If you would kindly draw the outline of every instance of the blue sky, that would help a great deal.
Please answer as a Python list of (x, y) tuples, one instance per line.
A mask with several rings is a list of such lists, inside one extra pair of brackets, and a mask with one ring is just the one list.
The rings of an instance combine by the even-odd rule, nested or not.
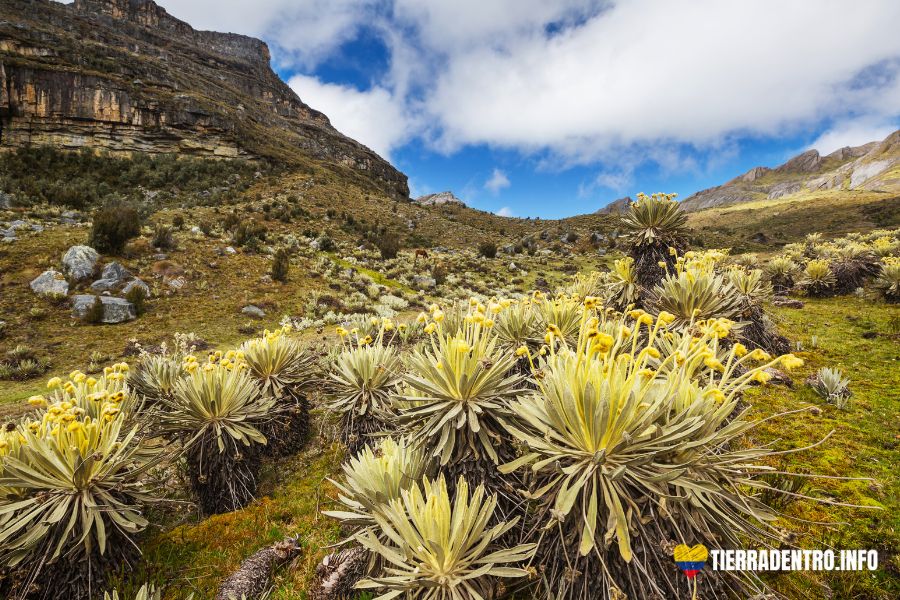
[(806, 0), (688, 1), (617, 0), (255, 0), (160, 0), (171, 13), (198, 28), (237, 32), (265, 39), (273, 52), (273, 66), (306, 103), (328, 115), (336, 127), (382, 154), (407, 175), (414, 195), (450, 189), (473, 207), (508, 215), (553, 218), (593, 211), (622, 196), (663, 191), (686, 195), (721, 183), (758, 165), (773, 166), (810, 147), (826, 152), (882, 138), (900, 126), (900, 3), (891, 0), (819, 1), (813, 10)]

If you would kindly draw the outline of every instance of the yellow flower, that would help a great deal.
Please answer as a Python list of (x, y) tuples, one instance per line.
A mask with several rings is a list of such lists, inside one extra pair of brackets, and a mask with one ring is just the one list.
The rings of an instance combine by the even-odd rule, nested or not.
[(367, 335), (361, 342), (362, 345), (368, 345), (372, 343), (373, 342), (373, 338), (369, 335)]
[(645, 314), (645, 311), (644, 311), (640, 309), (635, 309), (633, 310), (632, 310), (627, 313), (629, 317), (636, 320), (640, 318), (641, 316)]
[(707, 367), (711, 369), (720, 371), (724, 371), (724, 367), (720, 361), (714, 357), (710, 356), (704, 359), (704, 363)]
[(768, 353), (758, 348), (752, 351), (749, 355), (749, 359), (756, 361), (767, 361), (771, 360), (771, 355)]
[(38, 395), (34, 395), (28, 399), (28, 403), (33, 406), (42, 407), (47, 405), (46, 399), (42, 396)]
[(443, 312), (444, 311), (439, 310), (434, 311), (433, 315), (432, 315), (435, 322), (439, 323), (443, 321), (445, 316)]
[(746, 355), (748, 351), (746, 347), (741, 343), (736, 343), (733, 348), (734, 348), (734, 353), (738, 358), (742, 357)]
[(753, 375), (752, 380), (763, 384), (767, 382), (772, 379), (772, 375), (764, 371), (760, 370)]
[(48, 381), (47, 386), (48, 389), (53, 389), (59, 387), (62, 383), (62, 381), (60, 377), (53, 377)]
[(804, 361), (798, 357), (794, 355), (789, 353), (784, 355), (779, 358), (780, 363), (784, 368), (788, 370), (792, 370), (801, 366), (804, 364)]
[(676, 318), (673, 314), (666, 311), (661, 311), (657, 317), (659, 321), (666, 325), (670, 325), (674, 322)]
[(522, 345), (516, 349), (515, 354), (517, 357), (521, 357), (525, 356), (529, 354), (528, 348), (526, 346)]
[(436, 327), (435, 323), (432, 322), (427, 324), (424, 328), (424, 332), (429, 335), (434, 333)]
[(638, 317), (638, 322), (646, 325), (649, 327), (654, 324), (654, 318), (650, 314), (645, 314)]
[(724, 393), (720, 390), (716, 388), (708, 390), (704, 393), (704, 397), (711, 397), (715, 402), (720, 403), (724, 401), (725, 397)]
[(646, 347), (642, 352), (650, 356), (655, 359), (659, 359), (661, 355), (660, 354), (659, 350), (653, 347)]
[(390, 331), (394, 329), (394, 324), (391, 320), (387, 318), (383, 318), (381, 322), (382, 326), (383, 327), (385, 331)]
[(341, 326), (337, 326), (339, 327), (336, 327), (336, 333), (342, 338), (348, 335), (348, 330)]

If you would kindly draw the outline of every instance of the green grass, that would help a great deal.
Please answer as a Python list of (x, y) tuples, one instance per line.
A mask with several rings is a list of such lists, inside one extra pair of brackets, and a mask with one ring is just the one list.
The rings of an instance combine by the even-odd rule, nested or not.
[[(783, 457), (777, 465), (785, 470), (841, 477), (866, 477), (872, 481), (811, 480), (806, 494), (867, 508), (845, 508), (800, 501), (789, 505), (789, 516), (827, 523), (816, 525), (785, 521), (784, 526), (799, 535), (798, 547), (809, 549), (878, 549), (881, 563), (876, 573), (794, 573), (769, 578), (772, 585), (790, 598), (825, 597), (824, 589), (831, 589), (830, 597), (845, 599), (888, 599), (900, 597), (900, 482), (896, 471), (900, 458), (900, 396), (900, 336), (891, 331), (890, 320), (900, 318), (900, 307), (849, 297), (807, 301), (804, 309), (776, 309), (782, 332), (803, 345), (804, 366), (793, 374), (796, 389), (773, 386), (753, 390), (746, 395), (754, 416), (764, 417), (804, 407), (817, 407), (821, 413), (805, 411), (768, 422), (757, 428), (752, 436), (760, 443), (774, 442), (778, 449), (799, 448), (816, 442), (833, 432), (829, 439), (817, 447)], [(842, 411), (820, 399), (803, 381), (822, 366), (838, 367), (850, 378), (853, 395), (849, 407)], [(864, 333), (877, 335), (871, 339), (863, 338)]]

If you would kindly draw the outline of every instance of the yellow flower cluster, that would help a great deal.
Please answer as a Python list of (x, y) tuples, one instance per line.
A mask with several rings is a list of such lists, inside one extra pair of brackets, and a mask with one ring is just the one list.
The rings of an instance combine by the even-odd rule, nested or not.
[[(185, 371), (192, 374), (200, 370), (209, 372), (218, 369), (224, 369), (230, 371), (247, 369), (244, 352), (240, 350), (231, 349), (225, 352), (218, 350), (209, 354), (206, 362), (201, 364), (194, 355), (189, 355), (185, 356), (182, 362), (182, 366)], [(273, 335), (267, 330), (263, 338), (251, 341), (250, 343), (254, 343), (271, 344), (276, 343), (281, 334)]]

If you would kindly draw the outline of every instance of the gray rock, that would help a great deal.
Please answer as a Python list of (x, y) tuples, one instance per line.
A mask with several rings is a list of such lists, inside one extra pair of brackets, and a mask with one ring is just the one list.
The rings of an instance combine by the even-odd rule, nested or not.
[(91, 278), (95, 273), (99, 256), (96, 250), (88, 246), (78, 245), (69, 248), (63, 256), (62, 261), (62, 271), (72, 282), (80, 282)]
[(776, 296), (772, 302), (774, 306), (790, 308), (801, 309), (804, 307), (804, 303), (801, 300), (780, 296)]
[(235, 248), (229, 246), (225, 248), (225, 253), (231, 255), (237, 254)]
[(131, 272), (118, 262), (114, 261), (106, 265), (103, 269), (101, 275), (101, 279), (111, 280), (116, 283), (119, 283), (131, 278), (132, 276)]
[(517, 271), (518, 269), (518, 267), (515, 262), (510, 262), (508, 267), (510, 271)]
[(91, 283), (90, 287), (92, 291), (99, 292), (105, 292), (109, 291), (113, 289), (117, 286), (119, 282), (113, 279), (102, 278), (98, 280)]
[(168, 254), (162, 253), (158, 253), (151, 256), (151, 259), (155, 261), (160, 261), (167, 260), (168, 258)]
[(317, 239), (313, 239), (309, 244), (310, 248), (311, 248), (315, 250), (319, 250), (321, 245), (319, 240)]
[(39, 233), (44, 231), (44, 226), (39, 224), (34, 223), (30, 225), (31, 230), (34, 232)]
[(30, 284), (31, 290), (40, 295), (53, 297), (66, 296), (69, 290), (69, 285), (64, 275), (60, 272), (53, 270), (47, 270), (32, 281)]
[(191, 234), (198, 235), (202, 234), (202, 229), (198, 226), (192, 226), (190, 230)]
[(241, 313), (247, 316), (255, 318), (264, 318), (266, 315), (265, 311), (258, 307), (254, 305), (249, 305), (242, 308)]
[(102, 323), (111, 324), (121, 323), (127, 321), (135, 319), (136, 315), (135, 309), (132, 303), (122, 298), (107, 296), (95, 296), (91, 294), (81, 294), (73, 297), (73, 302), (72, 306), (73, 314), (76, 318), (82, 319), (86, 316), (93, 305), (96, 298), (100, 298), (103, 308), (103, 314)]
[(425, 276), (414, 276), (412, 279), (412, 287), (420, 290), (433, 289), (437, 286), (437, 282), (433, 277)]
[(146, 297), (150, 297), (150, 289), (148, 285), (139, 278), (134, 278), (126, 283), (126, 284), (122, 290), (122, 295), (127, 295), (130, 291), (136, 287), (143, 289)]

